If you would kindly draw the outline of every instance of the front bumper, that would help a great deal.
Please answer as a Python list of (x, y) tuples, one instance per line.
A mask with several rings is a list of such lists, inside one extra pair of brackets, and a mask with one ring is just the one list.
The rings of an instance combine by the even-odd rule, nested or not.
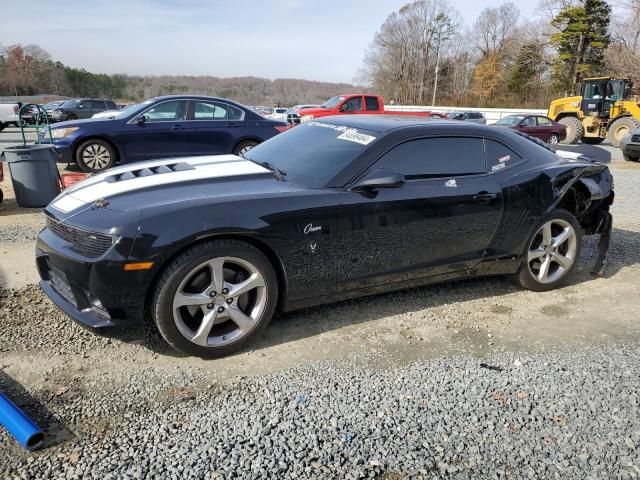
[[(104, 256), (94, 259), (88, 259), (71, 251), (63, 241), (46, 227), (39, 235), (36, 245), (36, 263), (41, 280), (40, 285), (45, 294), (66, 314), (79, 324), (99, 334), (129, 340), (138, 340), (144, 338), (144, 309), (148, 282), (148, 272), (125, 272), (123, 267), (127, 257), (114, 245)], [(130, 246), (122, 249), (128, 251)]]
[(624, 153), (633, 157), (640, 157), (640, 143), (627, 143), (623, 148)]
[(65, 138), (63, 139), (57, 139), (51, 142), (47, 128), (40, 131), (38, 139), (39, 143), (48, 144), (53, 143), (57, 157), (56, 160), (59, 163), (65, 163), (69, 164), (75, 162), (73, 155), (73, 140)]

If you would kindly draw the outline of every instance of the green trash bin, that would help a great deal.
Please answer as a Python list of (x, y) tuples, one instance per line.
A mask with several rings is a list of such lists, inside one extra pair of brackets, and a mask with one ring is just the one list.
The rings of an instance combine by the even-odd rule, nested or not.
[(20, 207), (44, 207), (54, 199), (61, 191), (60, 186), (59, 174), (56, 164), (56, 154), (53, 145), (43, 144), (35, 144), (31, 145), (22, 145), (5, 148), (3, 154), (8, 165), (17, 202)]

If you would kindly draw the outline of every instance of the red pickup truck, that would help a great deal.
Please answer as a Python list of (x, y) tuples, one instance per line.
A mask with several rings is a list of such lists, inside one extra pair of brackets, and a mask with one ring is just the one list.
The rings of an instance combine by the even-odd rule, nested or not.
[(338, 95), (328, 100), (323, 104), (318, 107), (302, 109), (288, 115), (287, 121), (292, 124), (302, 123), (312, 119), (326, 116), (339, 115), (366, 114), (380, 114), (431, 117), (438, 117), (443, 118), (441, 114), (429, 112), (417, 112), (385, 111), (384, 103), (381, 96), (368, 94), (350, 94), (348, 95)]

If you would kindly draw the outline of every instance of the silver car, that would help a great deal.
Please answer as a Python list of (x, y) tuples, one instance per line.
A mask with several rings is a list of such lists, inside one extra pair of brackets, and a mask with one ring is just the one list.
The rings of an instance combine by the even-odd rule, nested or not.
[(482, 124), (486, 124), (486, 119), (481, 112), (473, 111), (455, 111), (447, 114), (447, 119), (465, 121)]

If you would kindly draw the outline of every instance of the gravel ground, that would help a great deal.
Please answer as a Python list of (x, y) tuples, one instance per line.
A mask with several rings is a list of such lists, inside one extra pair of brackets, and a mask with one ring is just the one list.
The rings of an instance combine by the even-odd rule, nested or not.
[[(373, 478), (640, 479), (640, 357), (637, 346), (640, 339), (640, 209), (636, 194), (640, 170), (633, 165), (615, 165), (616, 198), (610, 259), (604, 278), (592, 279), (588, 272), (594, 259), (595, 239), (587, 239), (576, 277), (566, 288), (542, 294), (523, 291), (504, 278), (471, 280), (360, 299), (284, 315), (273, 322), (252, 351), (213, 361), (181, 357), (167, 350), (153, 334), (146, 345), (124, 343), (91, 334), (71, 322), (33, 285), (19, 290), (0, 290), (0, 387), (47, 429), (47, 442), (42, 452), (25, 452), (0, 428), (0, 478)], [(10, 237), (0, 250), (20, 244), (22, 232)], [(0, 231), (18, 232), (7, 223), (0, 223)]]
[[(92, 391), (60, 394), (50, 406), (53, 416), (73, 423), (75, 418), (112, 415), (111, 423), (68, 442), (65, 449), (55, 456), (44, 453), (28, 455), (18, 453), (0, 468), (2, 477), (45, 478), (362, 478), (529, 478), (634, 479), (640, 477), (640, 433), (637, 422), (640, 412), (640, 362), (635, 345), (613, 350), (539, 356), (496, 355), (482, 362), (472, 357), (443, 358), (390, 370), (373, 372), (353, 361), (351, 365), (328, 363), (312, 364), (255, 379), (241, 379), (222, 387), (215, 384), (195, 395), (189, 387), (200, 380), (185, 373), (169, 382), (151, 369), (131, 375), (129, 384), (115, 395), (105, 396)], [(15, 451), (5, 440), (0, 447)]]
[(36, 240), (38, 234), (43, 227), (43, 225), (6, 224), (8, 225), (0, 225), (0, 244), (11, 243), (32, 242)]

